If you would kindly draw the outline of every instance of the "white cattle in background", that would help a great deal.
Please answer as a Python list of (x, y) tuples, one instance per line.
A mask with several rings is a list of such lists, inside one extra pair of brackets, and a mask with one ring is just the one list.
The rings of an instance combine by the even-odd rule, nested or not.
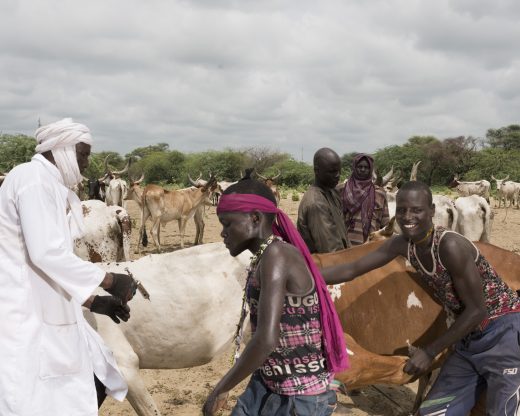
[(233, 182), (225, 181), (219, 181), (215, 190), (213, 193), (212, 199), (213, 205), (217, 206), (220, 197), (227, 188), (232, 185), (237, 183), (238, 181)]
[(509, 206), (516, 205), (518, 208), (518, 199), (520, 188), (520, 184), (509, 180), (509, 174), (503, 179), (496, 179), (492, 174), (492, 179), (496, 181), (497, 191), (498, 207), (495, 200), (495, 207), (501, 208), (500, 207), (503, 199), (504, 207), (507, 207), (507, 203), (509, 200)]
[(127, 197), (128, 189), (128, 185), (126, 181), (120, 177), (121, 175), (127, 172), (131, 162), (130, 158), (122, 171), (115, 171), (109, 168), (108, 163), (108, 159), (110, 155), (105, 158), (105, 175), (106, 191), (105, 201), (107, 205), (117, 205), (123, 207), (123, 202)]
[(443, 195), (433, 195), (433, 202), (435, 206), (435, 212), (433, 222), (436, 226), (441, 226), (449, 230), (456, 230), (459, 215), (454, 202), (451, 198)]
[(492, 216), (490, 205), (483, 197), (476, 195), (472, 195), (464, 197), (460, 197), (455, 200), (455, 204), (458, 214), (457, 226), (456, 231), (463, 235), (472, 241), (476, 241), (489, 242), (491, 234)]
[(130, 241), (131, 223), (130, 218), (126, 210), (119, 206), (107, 206), (104, 202), (97, 200), (88, 200), (81, 203), (83, 211), (85, 234), (82, 238), (75, 241), (75, 245), (74, 252), (81, 258), (94, 262), (103, 262), (126, 261), (130, 261)]
[(119, 367), (129, 386), (128, 400), (139, 416), (161, 415), (139, 374), (139, 369), (177, 369), (205, 364), (229, 348), (240, 316), (242, 295), (250, 252), (245, 252), (235, 258), (231, 256), (223, 243), (212, 243), (164, 254), (152, 254), (132, 262), (100, 264), (107, 271), (125, 273), (125, 267), (139, 280), (150, 294), (150, 300), (145, 300), (138, 292), (130, 303), (131, 319), (118, 325), (103, 315), (96, 315), (86, 312), (87, 318), (112, 350)]
[(128, 185), (125, 180), (119, 178), (111, 179), (106, 190), (106, 204), (110, 206), (112, 205), (117, 206), (123, 207), (123, 202), (127, 197), (128, 189)]
[(474, 195), (483, 196), (489, 204), (490, 198), (490, 192), (491, 186), (490, 182), (486, 180), (474, 181), (471, 182), (467, 181), (459, 181), (458, 176), (459, 175), (455, 175), (452, 181), (448, 186), (451, 188), (455, 188), (459, 195), (463, 197)]

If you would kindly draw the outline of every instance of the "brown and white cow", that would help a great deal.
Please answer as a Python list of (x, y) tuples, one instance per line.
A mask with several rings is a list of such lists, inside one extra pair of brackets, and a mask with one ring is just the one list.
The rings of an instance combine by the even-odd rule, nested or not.
[[(145, 187), (142, 197), (143, 204), (141, 211), (141, 225), (137, 250), (140, 252), (141, 239), (147, 234), (144, 225), (148, 217), (152, 218), (152, 227), (150, 232), (155, 245), (158, 247), (159, 253), (161, 250), (159, 235), (160, 225), (163, 225), (170, 221), (174, 220), (178, 220), (181, 248), (184, 248), (184, 237), (186, 224), (188, 220), (196, 214), (198, 210), (206, 201), (210, 193), (215, 190), (217, 183), (215, 177), (211, 176), (206, 186), (198, 187), (194, 187), (178, 190), (167, 190), (159, 186), (150, 184)], [(202, 238), (203, 228), (198, 229), (194, 244), (199, 244)]]
[(130, 243), (131, 223), (130, 218), (126, 210), (119, 206), (107, 206), (104, 202), (96, 200), (88, 200), (82, 202), (85, 232), (83, 238), (75, 240), (75, 246), (74, 251), (79, 257), (92, 262), (103, 262), (126, 261), (130, 261)]
[[(334, 286), (331, 290), (344, 331), (351, 337), (352, 349), (347, 345), (350, 352), (351, 369), (335, 376), (349, 388), (357, 388), (379, 383), (404, 384), (411, 381), (409, 376), (402, 371), (410, 347), (424, 347), (447, 329), (451, 321), (441, 306), (432, 297), (429, 289), (418, 274), (407, 263), (403, 257), (397, 259), (350, 282)], [(520, 267), (520, 256), (490, 244), (477, 242), (476, 245), (507, 284), (514, 290), (520, 289), (520, 276), (517, 271)], [(320, 268), (354, 261), (378, 248), (382, 242), (376, 242), (333, 253), (312, 255)], [(443, 357), (439, 355), (434, 365), (438, 365)]]

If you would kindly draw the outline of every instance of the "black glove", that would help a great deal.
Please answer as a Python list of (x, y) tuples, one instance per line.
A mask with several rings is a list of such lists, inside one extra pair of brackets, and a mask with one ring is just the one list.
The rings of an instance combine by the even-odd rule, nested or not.
[(126, 322), (130, 317), (130, 309), (128, 305), (124, 304), (119, 298), (112, 296), (102, 296), (96, 295), (90, 307), (90, 311), (95, 313), (102, 314), (109, 316), (115, 323), (120, 323), (120, 319)]
[(135, 294), (137, 289), (137, 282), (133, 278), (128, 275), (119, 273), (111, 273), (113, 277), (113, 282), (111, 287), (105, 290), (112, 295), (122, 300), (125, 305), (129, 300), (131, 300)]

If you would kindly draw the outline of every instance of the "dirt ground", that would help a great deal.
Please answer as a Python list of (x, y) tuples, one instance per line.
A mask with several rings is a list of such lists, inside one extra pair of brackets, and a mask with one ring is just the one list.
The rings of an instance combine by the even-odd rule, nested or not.
[[(172, 370), (141, 370), (142, 377), (163, 416), (169, 415), (188, 416), (201, 414), (201, 408), (212, 387), (217, 383), (230, 367), (231, 350), (205, 365), (192, 368)], [(338, 394), (338, 407), (335, 414), (356, 416), (371, 415), (391, 416), (409, 414), (413, 404), (416, 384), (405, 386), (392, 386), (378, 385), (361, 390), (358, 395), (350, 397)], [(493, 209), (494, 215), (491, 242), (496, 245), (520, 253), (520, 209)], [(214, 207), (207, 207), (205, 215), (205, 226), (204, 243), (220, 241), (220, 228)], [(108, 397), (100, 411), (100, 416), (134, 416), (135, 412), (127, 401), (120, 403)], [(177, 222), (171, 222), (161, 229), (161, 242), (164, 246), (164, 251), (180, 250), (180, 243)], [(136, 247), (139, 222), (139, 210), (136, 203), (129, 201), (127, 208), (133, 220), (132, 250)], [(281, 199), (281, 207), (295, 222), (297, 215), (298, 203), (289, 199)], [(186, 246), (192, 246), (195, 234), (195, 227), (192, 220), (187, 225)], [(231, 409), (237, 396), (245, 388), (245, 381), (231, 391), (228, 404)], [(141, 255), (157, 252), (150, 240), (150, 244)], [(230, 414), (230, 410), (225, 410), (220, 414), (225, 416)], [(138, 258), (137, 254), (132, 254), (134, 259)]]

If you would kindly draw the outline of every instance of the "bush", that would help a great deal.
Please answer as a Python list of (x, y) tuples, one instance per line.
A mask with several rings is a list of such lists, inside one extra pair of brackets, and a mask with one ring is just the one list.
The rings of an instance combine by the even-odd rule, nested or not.
[(291, 197), (292, 201), (295, 201), (296, 202), (300, 200), (300, 197), (298, 192), (297, 191), (293, 191)]

